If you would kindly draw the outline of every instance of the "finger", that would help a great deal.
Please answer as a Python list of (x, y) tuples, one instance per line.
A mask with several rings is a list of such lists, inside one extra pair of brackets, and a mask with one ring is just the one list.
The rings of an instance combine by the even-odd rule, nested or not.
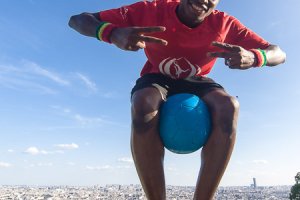
[(229, 67), (231, 69), (239, 69), (240, 67), (241, 66), (236, 63), (231, 62), (230, 60), (225, 60), (225, 65)]
[(213, 43), (212, 41), (212, 45), (225, 50), (233, 52), (239, 52), (241, 51), (241, 47), (239, 46), (226, 43), (223, 43), (214, 41)]
[(137, 50), (142, 49), (138, 46), (128, 46), (126, 50), (133, 51), (139, 51)]
[(240, 63), (237, 62), (233, 60), (229, 60), (228, 63), (228, 65), (227, 66), (232, 69), (237, 69), (241, 68), (241, 67)]
[(240, 68), (243, 69), (247, 69), (251, 67), (252, 65), (248, 63), (242, 63), (241, 65), (240, 63)]
[(135, 45), (139, 48), (143, 48), (142, 49), (146, 48), (146, 43), (144, 41), (140, 41)]
[(229, 65), (231, 66), (227, 66), (231, 69), (237, 69), (241, 70), (248, 69), (243, 67), (244, 66), (236, 65)]
[(226, 58), (225, 59), (233, 57), (233, 54), (229, 52), (210, 52), (206, 54), (210, 57), (222, 58)]
[(249, 65), (241, 63), (239, 60), (234, 60), (230, 59), (232, 60), (229, 59), (226, 63), (227, 66), (231, 69), (239, 69), (243, 70), (249, 68)]
[(165, 45), (169, 44), (168, 43), (166, 40), (154, 37), (148, 36), (143, 36), (143, 35), (139, 37), (139, 40), (150, 43), (155, 43)]
[(229, 58), (230, 62), (230, 65), (237, 68), (242, 69), (243, 69), (247, 68), (251, 66), (251, 63), (244, 61), (240, 59)]
[(154, 26), (152, 27), (133, 27), (133, 31), (136, 33), (141, 33), (139, 34), (148, 33), (163, 32), (167, 29), (166, 28), (162, 26)]
[(230, 60), (226, 59), (225, 58), (224, 63), (226, 66), (230, 66)]
[(239, 62), (234, 60), (230, 60), (230, 66), (235, 67), (239, 67), (240, 68), (242, 64)]

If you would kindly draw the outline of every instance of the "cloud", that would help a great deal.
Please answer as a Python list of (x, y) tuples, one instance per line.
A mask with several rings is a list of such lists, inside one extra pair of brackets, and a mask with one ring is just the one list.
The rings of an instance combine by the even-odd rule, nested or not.
[(85, 85), (89, 90), (93, 92), (97, 92), (98, 89), (97, 88), (96, 84), (93, 82), (86, 76), (80, 73), (76, 73), (76, 75)]
[(52, 167), (53, 165), (54, 164), (50, 162), (46, 163), (40, 163), (42, 162), (35, 164), (31, 164), (28, 166), (32, 168), (35, 167)]
[(239, 165), (243, 165), (244, 163), (244, 162), (239, 160), (235, 162), (237, 163), (235, 164)]
[(57, 105), (52, 105), (49, 107), (60, 112), (61, 114), (66, 115), (72, 112), (69, 108), (65, 108)]
[(37, 91), (43, 94), (57, 94), (57, 91), (49, 87), (49, 83), (45, 82), (45, 81), (49, 80), (61, 86), (68, 86), (72, 84), (68, 80), (64, 79), (58, 74), (53, 72), (31, 61), (23, 61), (17, 66), (9, 64), (0, 64), (0, 85), (10, 89), (20, 90), (24, 90)]
[(50, 162), (48, 163), (38, 163), (37, 166), (40, 167), (52, 167), (53, 165), (54, 164)]
[(109, 99), (116, 98), (117, 97), (117, 93), (115, 92), (105, 92), (107, 93), (103, 93), (102, 96), (103, 97)]
[[(59, 112), (57, 113), (73, 120), (79, 124), (80, 126), (87, 127), (95, 126), (110, 125), (114, 125), (121, 126), (121, 125), (115, 122), (104, 119), (100, 117), (87, 117), (82, 115), (78, 113), (73, 112), (71, 109), (62, 107), (61, 106), (53, 105), (54, 106), (49, 106), (53, 109)], [(74, 128), (73, 126), (72, 128)]]
[(270, 163), (266, 160), (253, 160), (252, 162), (255, 164), (267, 164)]
[(61, 85), (65, 86), (70, 85), (70, 82), (61, 78), (59, 75), (46, 69), (35, 63), (30, 61), (22, 61), (24, 62), (27, 69), (29, 73), (35, 74), (41, 76), (43, 76)]
[(119, 123), (107, 120), (100, 117), (87, 117), (80, 115), (82, 114), (75, 113), (77, 114), (73, 114), (71, 117), (81, 125), (84, 126), (96, 126), (109, 125), (113, 125), (122, 126)]
[(28, 80), (28, 81), (38, 77), (44, 77), (60, 85), (65, 86), (70, 85), (69, 81), (64, 79), (58, 74), (50, 71), (34, 62), (24, 60), (20, 65), (22, 66), (17, 67), (13, 65), (9, 64), (3, 65), (0, 64), (0, 75), (3, 74), (7, 77), (14, 77), (21, 78), (24, 80)]
[(95, 171), (104, 170), (108, 170), (113, 169), (113, 167), (109, 165), (106, 165), (102, 166), (86, 166), (86, 169), (89, 170)]
[(123, 165), (119, 166), (116, 166), (115, 169), (129, 169), (133, 168), (132, 165)]
[(276, 20), (278, 21), (274, 21), (268, 24), (267, 27), (268, 29), (272, 29), (278, 27), (282, 27), (282, 24), (284, 24), (284, 21), (280, 20)]
[(73, 118), (81, 124), (83, 125), (94, 124), (99, 124), (104, 122), (104, 120), (98, 117), (94, 118), (89, 117), (85, 117), (79, 114), (75, 114), (74, 113)]
[(19, 73), (23, 71), (21, 69), (11, 65), (0, 65), (0, 74), (16, 73)]
[(73, 162), (67, 162), (66, 164), (70, 166), (74, 166), (77, 165)]
[(37, 155), (41, 152), (37, 149), (39, 148), (33, 147), (29, 147), (28, 149), (23, 152), (30, 154), (31, 155)]
[(133, 167), (129, 165), (122, 165), (114, 166), (108, 165), (104, 165), (102, 166), (88, 166), (84, 167), (87, 169), (85, 170), (96, 171), (111, 170), (127, 169), (131, 169)]
[(58, 151), (49, 152), (51, 155), (51, 153), (60, 154), (64, 154), (65, 152), (61, 150), (56, 150)]
[[(55, 72), (49, 68), (47, 68), (33, 61), (23, 60), (16, 64), (12, 64), (0, 63), (0, 85), (10, 89), (19, 90), (27, 90), (36, 92), (42, 92), (42, 94), (57, 94), (61, 90), (66, 88), (70, 91), (80, 95), (91, 94), (98, 94), (98, 88), (95, 82), (94, 82), (87, 76), (81, 73), (77, 72), (70, 72), (66, 74), (63, 74)], [(105, 91), (98, 95), (104, 98), (115, 98), (119, 92)]]
[(166, 170), (171, 172), (175, 172), (179, 170), (178, 169), (173, 167), (167, 167)]
[(242, 166), (242, 165), (246, 165), (248, 166), (249, 164), (264, 165), (270, 163), (266, 160), (262, 159), (256, 159), (258, 160), (254, 160), (250, 161), (252, 160), (243, 161), (239, 160), (235, 161), (236, 164)]
[(43, 94), (57, 94), (57, 91), (41, 84), (30, 81), (19, 79), (21, 78), (7, 77), (1, 76), (1, 73), (0, 75), (0, 85), (1, 85), (7, 88), (17, 90), (26, 90), (35, 91), (39, 92)]
[[(88, 91), (88, 94), (97, 94), (102, 97), (108, 99), (113, 99), (118, 97), (119, 93), (117, 91), (113, 91), (109, 90), (110, 91), (104, 91), (98, 92), (99, 90), (96, 83), (91, 80), (88, 76), (81, 74), (83, 73), (75, 72), (77, 73), (73, 73), (73, 78), (76, 78), (76, 82), (78, 82), (77, 80), (79, 79), (81, 84), (82, 82), (85, 87), (84, 88), (85, 93), (82, 93), (81, 91), (81, 95), (84, 94), (86, 94), (86, 91)], [(87, 88), (88, 90), (85, 89)]]
[(133, 163), (133, 159), (130, 157), (122, 157), (124, 158), (119, 158), (118, 161), (120, 162), (129, 163)]
[(0, 168), (8, 168), (12, 167), (12, 164), (4, 162), (0, 162)]
[(40, 150), (36, 147), (30, 147), (28, 148), (23, 152), (31, 155), (42, 155), (57, 154), (62, 154), (65, 152), (61, 151), (50, 151)]
[(70, 143), (72, 144), (57, 144), (54, 146), (61, 148), (62, 149), (69, 150), (78, 149), (79, 147), (80, 146), (74, 143)]
[(13, 153), (15, 151), (13, 149), (9, 149), (7, 150), (9, 153)]

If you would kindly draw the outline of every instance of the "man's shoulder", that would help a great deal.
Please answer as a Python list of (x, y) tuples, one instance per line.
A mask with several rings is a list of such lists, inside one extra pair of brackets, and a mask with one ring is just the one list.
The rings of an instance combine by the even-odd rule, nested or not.
[(179, 0), (149, 0), (147, 1), (143, 0), (142, 2), (143, 2), (149, 5), (160, 6), (167, 6), (177, 4), (181, 1)]
[(218, 18), (218, 20), (223, 20), (221, 21), (226, 20), (231, 20), (236, 19), (236, 18), (223, 11), (215, 10), (214, 10), (211, 15), (213, 16), (211, 17)]
[(143, 1), (147, 3), (145, 3), (145, 12), (149, 13), (149, 12), (153, 14), (155, 13), (157, 19), (166, 17), (170, 16), (170, 13), (173, 12), (174, 8), (180, 3), (180, 0), (153, 0), (151, 1)]
[(223, 32), (223, 30), (231, 26), (236, 19), (236, 18), (223, 11), (216, 10), (215, 9), (207, 19), (207, 24), (209, 24), (210, 29), (211, 29), (216, 32)]
[(139, 8), (143, 9), (142, 8), (147, 10), (148, 9), (152, 9), (167, 8), (172, 6), (173, 5), (179, 4), (180, 0), (148, 0), (141, 0), (131, 4), (123, 7)]
[(178, 3), (181, 1), (179, 0), (149, 0), (145, 2), (161, 3), (166, 3), (164, 4), (173, 3)]
[(218, 26), (216, 27), (221, 26), (227, 26), (234, 23), (235, 21), (239, 21), (235, 17), (223, 11), (215, 10), (214, 10), (209, 17), (209, 23)]

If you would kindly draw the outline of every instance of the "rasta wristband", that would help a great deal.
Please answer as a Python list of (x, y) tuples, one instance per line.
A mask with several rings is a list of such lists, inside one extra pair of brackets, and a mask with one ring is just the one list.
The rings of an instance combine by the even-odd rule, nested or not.
[(113, 29), (116, 28), (117, 28), (117, 26), (107, 22), (101, 22), (99, 26), (97, 27), (96, 32), (96, 38), (101, 41), (108, 42), (106, 43), (111, 43), (110, 39), (110, 35)]
[(261, 49), (258, 49), (262, 54), (264, 58), (264, 62), (262, 66), (266, 66), (267, 62), (267, 60), (266, 51)]
[(253, 49), (249, 50), (253, 53), (254, 53), (256, 60), (256, 67), (262, 67), (264, 62), (264, 58), (261, 52), (262, 51), (260, 51), (257, 49)]
[(254, 53), (256, 60), (256, 67), (262, 67), (266, 65), (267, 61), (266, 54), (265, 50), (257, 49), (250, 49), (251, 52)]

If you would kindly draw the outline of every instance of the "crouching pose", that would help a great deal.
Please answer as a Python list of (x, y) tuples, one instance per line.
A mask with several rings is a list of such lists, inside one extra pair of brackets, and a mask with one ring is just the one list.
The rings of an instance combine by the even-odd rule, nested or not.
[(149, 200), (166, 200), (164, 171), (163, 167), (164, 155), (164, 147), (160, 139), (158, 130), (159, 114), (159, 108), (161, 104), (168, 96), (180, 93), (191, 93), (197, 95), (205, 101), (209, 108), (212, 118), (212, 129), (211, 136), (201, 152), (201, 163), (194, 198), (200, 200), (208, 200), (212, 199), (229, 161), (232, 153), (235, 141), (239, 106), (237, 99), (229, 95), (222, 86), (207, 76), (211, 70), (217, 58), (224, 58), (226, 66), (232, 69), (241, 69), (258, 68), (266, 66), (274, 66), (285, 62), (285, 54), (278, 46), (271, 44), (246, 27), (235, 18), (215, 9), (220, 0), (157, 0), (152, 2), (142, 1), (115, 9), (106, 10), (96, 13), (84, 13), (70, 17), (69, 25), (81, 34), (96, 38), (101, 41), (111, 43), (122, 50), (133, 51), (144, 50), (147, 60), (141, 71), (141, 76), (137, 80), (131, 94), (132, 116), (131, 149), (137, 172), (146, 195)]

